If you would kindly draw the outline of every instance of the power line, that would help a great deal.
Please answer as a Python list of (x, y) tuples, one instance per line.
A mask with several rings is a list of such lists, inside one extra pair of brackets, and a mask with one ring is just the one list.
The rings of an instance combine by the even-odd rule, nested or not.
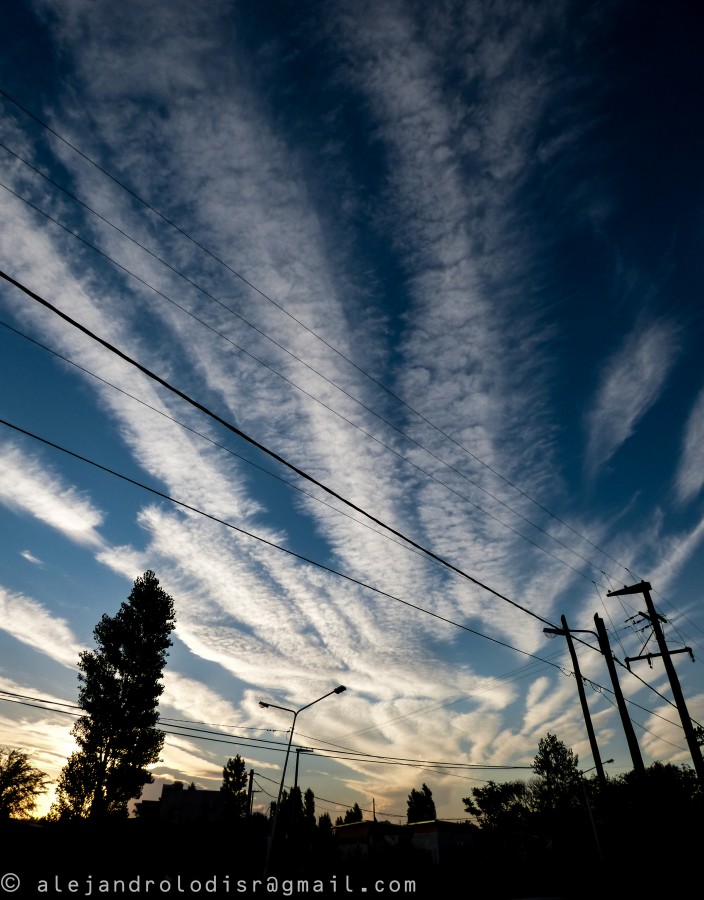
[(442, 557), (410, 538), (343, 496), (229, 422), (158, 375), (62, 311), (45, 299), (3, 271), (0, 271), (1, 277), (62, 319), (159, 384), (259, 450), (376, 524), (420, 550), (430, 558), (434, 559), (455, 573), (496, 597), (551, 627), (556, 627), (552, 622), (488, 586)]
[[(490, 593), (551, 627), (556, 627), (553, 623), (488, 586), (353, 503), (291, 463), (174, 386), (105, 340), (95, 334), (49, 302), (1, 270), (0, 276), (33, 299), (137, 369), (263, 452), (391, 533), (400, 538), (452, 571)], [(390, 595), (310, 559), (250, 533), (136, 481), (16, 426), (4, 420), (0, 420), (4, 424), (127, 481), (192, 511), (198, 513), (305, 561), (386, 596)], [(476, 631), (397, 597), (392, 597), (397, 601), (451, 624), (534, 658), (539, 658)]]
[(281, 311), (285, 315), (384, 391), (389, 396), (395, 400), (493, 474), (552, 518), (631, 575), (629, 569), (534, 498), (440, 428), (311, 328), (299, 319), (205, 246), (107, 170), (4, 90), (0, 89), (0, 94), (43, 128), (54, 136), (179, 234), (232, 274), (244, 284)]
[[(548, 509), (533, 499), (530, 495), (472, 453), (440, 429), (374, 378), (362, 368), (356, 364), (335, 347), (327, 342), (318, 334), (299, 320), (271, 298), (246, 279), (238, 272), (194, 239), (184, 230), (174, 223), (127, 186), (102, 167), (37, 116), (21, 104), (5, 91), (0, 90), (0, 94), (40, 125), (51, 133), (133, 197), (141, 204), (151, 211), (179, 233), (241, 280), (315, 337), (369, 378), (406, 407), (441, 434), (456, 445), (490, 471), (532, 502), (591, 546), (628, 572), (632, 574), (628, 568), (591, 541)], [(376, 416), (430, 454), (482, 491), (523, 519), (529, 524), (564, 547), (569, 552), (573, 553), (589, 565), (595, 568), (607, 577), (609, 576), (598, 566), (538, 525), (513, 508), (508, 504), (470, 479), (463, 473), (451, 466), (444, 460), (430, 451), (414, 439), (399, 429), (390, 422), (347, 392), (341, 387), (313, 368), (286, 348), (275, 341), (272, 342), (291, 355), (299, 362), (315, 372), (329, 383), (345, 393), (352, 399), (359, 403), (372, 414)], [(203, 288), (183, 273), (155, 254), (126, 232), (119, 228), (57, 182), (10, 148), (3, 144), (4, 149), (41, 177), (45, 179), (54, 186), (102, 220), (152, 256), (175, 273), (186, 280), (198, 289), (207, 293)], [(583, 573), (566, 563), (558, 557), (550, 553), (546, 549), (512, 528), (472, 501), (455, 491), (456, 494), (471, 503), (478, 509), (535, 546), (584, 577), (586, 577)], [(269, 335), (258, 329), (237, 313), (225, 305), (216, 298), (208, 294), (214, 301), (220, 303), (226, 309), (256, 330), (268, 340), (272, 340)], [(437, 479), (434, 479), (451, 491), (452, 489)], [(47, 215), (37, 207), (33, 207), (43, 214)], [(430, 473), (424, 473), (429, 477), (434, 478)], [(76, 237), (83, 240), (80, 236), (71, 232)], [(392, 448), (383, 445), (394, 452)], [(338, 414), (334, 409), (330, 411)], [(369, 436), (376, 440), (371, 434)], [(100, 252), (97, 248), (92, 248)]]
[(114, 384), (55, 350), (38, 341), (0, 319), (0, 325), (100, 382), (191, 433), (277, 481), (357, 524), (369, 530), (376, 535), (392, 542), (406, 551), (425, 557), (421, 551), (409, 546), (386, 533), (373, 528), (369, 523), (365, 522), (288, 480), (269, 469), (240, 454), (203, 433)]
[[(274, 368), (238, 344), (207, 322), (110, 256), (95, 245), (0, 181), (0, 186), (34, 210), (64, 230), (107, 261), (173, 305), (258, 364), (388, 451), (410, 466), (509, 531), (587, 580), (592, 581), (587, 575), (524, 534), (488, 510), (425, 469)], [(384, 423), (476, 488), (595, 570), (606, 576), (601, 567), (588, 559), (473, 480), (368, 406), (277, 342), (214, 296), (150, 251), (137, 241), (61, 187), (56, 185), (104, 221), (188, 282), (260, 334)], [(52, 183), (57, 184), (29, 164), (25, 163)], [(1, 142), (0, 147), (7, 149)]]
[[(427, 760), (365, 753), (361, 751), (347, 750), (345, 754), (336, 753), (323, 747), (314, 747), (315, 752), (320, 758), (392, 765), (433, 768), (438, 767), (473, 770), (506, 770), (530, 768), (529, 766), (484, 764), (470, 764), (433, 760)], [(286, 752), (288, 743), (284, 742), (253, 738), (184, 725), (183, 726), (165, 725), (165, 720), (160, 718), (157, 726), (159, 730), (167, 734), (184, 738), (230, 744), (264, 752)], [(0, 690), (0, 695), (8, 694), (10, 696), (0, 696), (0, 700), (46, 711), (68, 715), (76, 719), (81, 717), (78, 712), (56, 709), (41, 705), (42, 702), (51, 703), (56, 701), (41, 701), (34, 703), (28, 702), (33, 699)], [(196, 733), (170, 730), (174, 728), (179, 728)], [(73, 704), (60, 704), (73, 707)], [(75, 705), (76, 710), (83, 709)]]
[(90, 465), (183, 508), (202, 516), (293, 557), (346, 580), (356, 585), (388, 598), (492, 642), (550, 665), (554, 664), (536, 655), (520, 649), (498, 639), (484, 634), (467, 626), (402, 599), (353, 577), (255, 534), (177, 499), (165, 493), (109, 468), (5, 420), (0, 418), (1, 424)]

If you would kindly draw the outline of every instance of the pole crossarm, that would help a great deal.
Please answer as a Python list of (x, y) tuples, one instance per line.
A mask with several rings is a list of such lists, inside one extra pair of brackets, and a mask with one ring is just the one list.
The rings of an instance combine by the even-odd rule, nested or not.
[(692, 759), (695, 771), (700, 782), (704, 783), (704, 761), (691, 718), (689, 714), (678, 676), (671, 658), (674, 653), (683, 651), (668, 650), (661, 624), (665, 619), (656, 612), (651, 595), (651, 584), (642, 580), (640, 583), (614, 591), (607, 592), (607, 597), (629, 594), (643, 594), (648, 614), (641, 614), (651, 623), (659, 649), (659, 654), (647, 654), (644, 658), (658, 656), (662, 657), (674, 699), (679, 712), (681, 721)]
[[(647, 660), (652, 669), (652, 659), (654, 658), (663, 657), (664, 654), (660, 652), (655, 652), (633, 657), (625, 657), (624, 661), (630, 672), (630, 662), (642, 660)], [(668, 655), (672, 655), (678, 653), (688, 653), (693, 661), (695, 661), (692, 649), (687, 646), (686, 647), (667, 651)]]

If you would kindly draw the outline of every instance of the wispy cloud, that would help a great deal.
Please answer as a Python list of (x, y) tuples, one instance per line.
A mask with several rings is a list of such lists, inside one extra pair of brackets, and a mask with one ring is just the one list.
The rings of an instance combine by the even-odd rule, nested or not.
[(676, 476), (676, 488), (678, 497), (681, 502), (686, 502), (694, 499), (701, 490), (704, 483), (704, 389), (699, 393), (692, 406), (688, 420), (685, 427), (679, 466)]
[(635, 430), (639, 421), (659, 398), (678, 351), (677, 329), (673, 322), (663, 319), (646, 325), (638, 324), (603, 365), (599, 385), (591, 408), (586, 417), (588, 440), (585, 460), (588, 471), (593, 475), (609, 461)]
[(21, 594), (13, 593), (0, 586), (0, 628), (10, 634), (18, 640), (68, 667), (75, 667), (80, 653), (84, 648), (79, 644), (66, 620), (54, 616), (40, 603)]
[(104, 544), (98, 530), (103, 521), (103, 514), (83, 495), (73, 487), (68, 485), (37, 456), (25, 453), (15, 444), (5, 443), (0, 446), (0, 502), (15, 510), (32, 516), (62, 533), (67, 538), (80, 544), (98, 548)]
[(35, 565), (39, 566), (43, 566), (42, 560), (38, 558), (34, 555), (28, 550), (23, 550), (20, 555), (29, 562)]

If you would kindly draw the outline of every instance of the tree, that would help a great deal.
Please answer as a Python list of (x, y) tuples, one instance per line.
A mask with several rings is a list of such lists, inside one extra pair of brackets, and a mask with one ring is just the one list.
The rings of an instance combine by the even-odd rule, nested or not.
[(247, 775), (245, 769), (245, 762), (238, 753), (235, 758), (230, 758), (223, 770), (223, 783), (220, 790), (226, 794), (230, 815), (236, 818), (246, 818), (248, 811), (248, 792)]
[(436, 816), (436, 811), (435, 804), (432, 798), (432, 793), (424, 782), (420, 791), (413, 789), (408, 797), (407, 806), (407, 823), (435, 820)]
[(491, 829), (519, 830), (527, 820), (531, 813), (530, 792), (527, 784), (521, 780), (498, 783), (490, 780), (485, 786), (471, 789), (473, 797), (462, 798), (466, 811), (476, 817), (481, 827)]
[(578, 756), (554, 735), (548, 732), (546, 736), (539, 741), (538, 752), (533, 761), (533, 770), (538, 779), (533, 786), (534, 799), (538, 807), (544, 811), (562, 809), (581, 803), (581, 773), (578, 767)]
[(97, 650), (81, 652), (79, 660), (79, 704), (85, 712), (71, 730), (79, 749), (71, 755), (60, 776), (54, 812), (63, 817), (102, 817), (113, 814), (126, 815), (128, 800), (141, 797), (143, 786), (153, 781), (147, 767), (158, 761), (165, 735), (157, 729), (159, 697), (163, 691), (162, 672), (175, 623), (173, 600), (161, 587), (154, 573), (148, 570), (135, 581), (127, 601), (123, 602), (115, 616), (103, 615), (94, 632)]
[(341, 824), (346, 824), (359, 822), (363, 822), (363, 812), (356, 802), (353, 807), (347, 810)]
[(303, 799), (303, 813), (304, 819), (308, 827), (315, 827), (315, 798), (314, 793), (311, 788), (308, 788), (305, 793)]
[(694, 728), (696, 743), (700, 746), (704, 746), (704, 727), (700, 725), (696, 725)]
[(32, 765), (28, 753), (22, 750), (0, 748), (0, 821), (12, 817), (23, 818), (28, 817), (36, 806), (38, 795), (46, 791), (48, 784), (48, 776)]

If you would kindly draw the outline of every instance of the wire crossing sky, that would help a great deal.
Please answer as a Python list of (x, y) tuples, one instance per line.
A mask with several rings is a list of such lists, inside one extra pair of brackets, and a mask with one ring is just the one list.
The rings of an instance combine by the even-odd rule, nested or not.
[[(695, 658), (674, 657), (693, 719), (704, 719), (702, 570), (704, 527), (704, 373), (702, 369), (701, 170), (704, 136), (699, 107), (704, 74), (696, 9), (689, 3), (565, 2), (304, 2), (122, 3), (119, 17), (105, 0), (28, 0), (4, 13), (5, 49), (0, 65), (0, 271), (86, 329), (80, 332), (4, 280), (0, 285), (1, 420), (14, 425), (0, 433), (0, 693), (34, 699), (34, 705), (2, 703), (0, 746), (22, 747), (54, 778), (72, 749), (66, 705), (77, 697), (76, 663), (102, 613), (114, 614), (137, 576), (151, 568), (175, 601), (178, 625), (165, 673), (162, 720), (229, 724), (203, 742), (191, 728), (173, 728), (147, 797), (175, 778), (217, 788), (231, 748), (217, 740), (290, 727), (285, 713), (259, 708), (260, 699), (295, 709), (343, 682), (349, 690), (302, 713), (300, 731), (334, 752), (307, 756), (301, 782), (329, 801), (403, 811), (410, 790), (428, 782), (441, 817), (461, 818), (465, 793), (448, 769), (377, 765), (373, 758), (444, 760), (446, 766), (528, 766), (548, 730), (593, 764), (565, 646), (544, 643), (543, 622), (591, 630), (595, 611), (605, 620), (619, 659), (654, 649), (638, 620), (638, 596), (606, 598), (607, 591), (644, 579), (651, 582), (671, 647), (692, 646)], [(689, 761), (662, 666), (620, 672), (645, 761)], [(630, 760), (602, 657), (577, 643), (600, 752), (624, 772)], [(280, 778), (280, 754), (253, 740), (242, 755), (262, 777)], [(80, 460), (91, 460), (152, 492), (132, 488)], [(513, 647), (536, 657), (517, 677)]]

